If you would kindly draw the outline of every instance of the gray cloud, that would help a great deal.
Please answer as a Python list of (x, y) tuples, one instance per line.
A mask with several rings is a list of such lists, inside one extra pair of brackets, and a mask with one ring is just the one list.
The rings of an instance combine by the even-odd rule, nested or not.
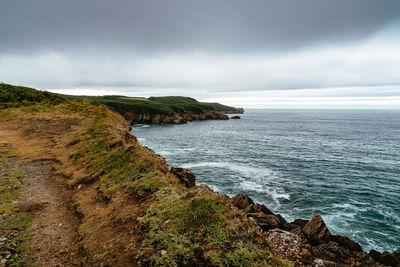
[(329, 1), (313, 0), (254, 0), (250, 1), (236, 0), (223, 1), (219, 0), (188, 1), (184, 0), (151, 0), (141, 1), (121, 0), (117, 1), (101, 0), (88, 1), (76, 0), (61, 1), (49, 0), (3, 0), (0, 5), (2, 12), (0, 19), (0, 51), (19, 53), (50, 49), (59, 51), (68, 50), (96, 50), (131, 49), (149, 53), (171, 51), (185, 51), (189, 50), (237, 52), (256, 51), (271, 51), (295, 49), (318, 42), (329, 43), (354, 42), (367, 37), (388, 23), (399, 18), (400, 4), (398, 0), (334, 0)]
[(64, 93), (85, 94), (168, 95), (175, 94), (192, 96), (209, 101), (221, 101), (228, 104), (261, 107), (267, 103), (274, 107), (293, 105), (299, 107), (324, 107), (336, 102), (338, 106), (351, 105), (378, 107), (400, 107), (400, 78), (398, 73), (400, 59), (400, 0), (248, 0), (145, 0), (141, 1), (125, 0), (84, 0), (2, 0), (0, 4), (0, 81), (58, 91)]

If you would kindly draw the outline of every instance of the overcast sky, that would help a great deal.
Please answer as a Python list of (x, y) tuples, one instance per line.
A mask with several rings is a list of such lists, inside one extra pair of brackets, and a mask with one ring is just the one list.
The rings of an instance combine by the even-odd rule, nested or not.
[(394, 0), (213, 0), (145, 0), (141, 1), (125, 0), (67, 0), (0, 0), (0, 81), (63, 93), (100, 95), (115, 94), (134, 96), (183, 95), (206, 101), (216, 101), (247, 108), (400, 108), (400, 0)]

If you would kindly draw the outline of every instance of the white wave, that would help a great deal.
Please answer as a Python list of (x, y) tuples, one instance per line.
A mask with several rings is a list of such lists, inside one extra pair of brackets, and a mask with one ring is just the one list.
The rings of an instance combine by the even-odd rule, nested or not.
[(241, 176), (259, 180), (262, 178), (264, 180), (265, 178), (269, 179), (277, 177), (276, 173), (271, 170), (267, 168), (259, 167), (254, 167), (247, 165), (238, 164), (227, 162), (200, 162), (196, 163), (191, 163), (183, 164), (182, 167), (190, 169), (191, 168), (200, 168), (204, 167), (219, 168), (223, 168), (240, 174)]

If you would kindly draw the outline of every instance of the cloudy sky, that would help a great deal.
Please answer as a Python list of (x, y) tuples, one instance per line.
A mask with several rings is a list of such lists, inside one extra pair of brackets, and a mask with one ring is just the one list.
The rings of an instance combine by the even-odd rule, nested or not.
[(141, 1), (125, 0), (67, 0), (0, 0), (0, 81), (65, 93), (98, 95), (117, 94), (133, 96), (180, 95), (191, 96), (204, 101), (216, 101), (248, 108), (400, 108), (400, 0), (227, 0), (145, 0)]

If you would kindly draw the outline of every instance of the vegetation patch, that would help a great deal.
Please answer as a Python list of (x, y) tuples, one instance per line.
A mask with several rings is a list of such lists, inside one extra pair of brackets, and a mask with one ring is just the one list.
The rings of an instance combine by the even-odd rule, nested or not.
[(157, 203), (151, 206), (148, 212), (139, 222), (146, 233), (146, 237), (142, 244), (142, 264), (178, 266), (267, 266), (272, 257), (269, 252), (268, 243), (261, 238), (250, 221), (244, 218), (236, 209), (232, 208), (230, 200), (223, 196), (211, 192), (207, 193), (201, 193), (196, 189), (187, 193), (179, 193), (170, 189), (159, 192)]
[(11, 157), (9, 150), (5, 144), (0, 144), (0, 228), (0, 261), (7, 264), (7, 266), (19, 266), (23, 263), (29, 265), (30, 261), (26, 259), (22, 260), (21, 255), (26, 252), (29, 244), (30, 234), (27, 229), (31, 221), (31, 217), (28, 213), (18, 212), (18, 207), (24, 200), (26, 189), (20, 180), (23, 176), (23, 171), (17, 168), (13, 168), (9, 163)]

